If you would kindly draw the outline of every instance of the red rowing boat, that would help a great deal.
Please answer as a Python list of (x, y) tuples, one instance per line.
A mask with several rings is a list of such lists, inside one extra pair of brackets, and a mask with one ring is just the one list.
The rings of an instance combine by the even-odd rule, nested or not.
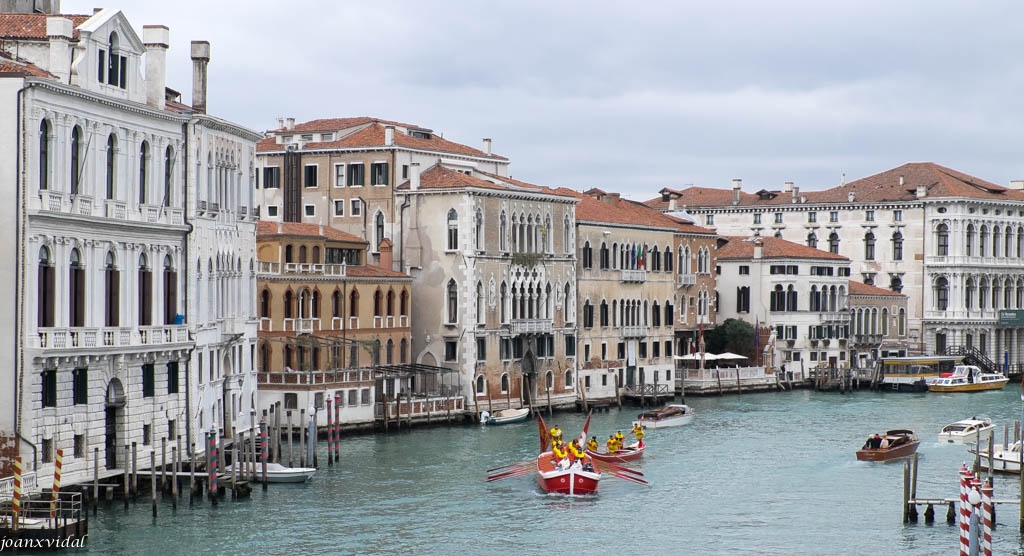
[(627, 446), (626, 446), (614, 453), (600, 452), (587, 449), (585, 454), (596, 460), (608, 462), (628, 462), (637, 460), (641, 458), (646, 448), (646, 444), (641, 441)]
[(596, 494), (602, 474), (593, 465), (589, 458), (582, 463), (578, 462), (571, 465), (566, 468), (557, 467), (554, 461), (552, 451), (540, 453), (537, 460), (538, 484), (545, 492), (561, 494), (575, 495)]

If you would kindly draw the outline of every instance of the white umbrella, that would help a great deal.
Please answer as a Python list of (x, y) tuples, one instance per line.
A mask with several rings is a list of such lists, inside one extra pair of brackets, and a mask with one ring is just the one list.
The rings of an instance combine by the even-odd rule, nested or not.
[(677, 356), (674, 358), (678, 360), (693, 361), (697, 361), (701, 360), (702, 356), (705, 361), (709, 361), (718, 359), (721, 357), (714, 354), (708, 353), (700, 354), (702, 353), (694, 353), (687, 355), (681, 356)]
[(745, 359), (749, 359), (747, 357), (729, 352), (726, 352), (721, 354), (717, 354), (714, 359), (723, 360)]

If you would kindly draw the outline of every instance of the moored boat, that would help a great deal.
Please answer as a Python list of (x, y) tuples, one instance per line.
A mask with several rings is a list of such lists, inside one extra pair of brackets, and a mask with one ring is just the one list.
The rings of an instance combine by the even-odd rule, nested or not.
[(964, 419), (947, 425), (943, 427), (938, 435), (938, 441), (943, 442), (962, 444), (973, 444), (977, 442), (980, 435), (987, 435), (988, 432), (993, 430), (995, 426), (990, 419), (973, 417), (968, 419)]
[[(267, 483), (299, 483), (308, 481), (313, 477), (317, 470), (316, 468), (298, 467), (287, 467), (277, 463), (267, 463)], [(263, 482), (262, 463), (256, 463), (257, 482)], [(220, 475), (225, 475), (230, 476), (233, 470), (233, 465), (228, 465)]]
[[(1017, 441), (1009, 445), (1008, 447), (1003, 444), (994, 444), (992, 450), (993, 470), (998, 472), (1013, 473), (1020, 473), (1021, 442)], [(983, 468), (987, 468), (988, 462), (988, 446), (984, 444), (980, 450), (980, 457)], [(968, 451), (973, 454), (979, 454), (979, 449), (972, 448)]]
[(985, 373), (978, 367), (970, 365), (957, 365), (949, 376), (943, 376), (928, 385), (929, 391), (938, 392), (971, 392), (1003, 389), (1009, 381), (1007, 377), (999, 373)]
[(875, 435), (868, 440), (861, 449), (856, 452), (857, 459), (861, 461), (888, 461), (911, 456), (918, 448), (920, 440), (913, 431), (902, 429), (887, 431), (884, 436)]
[(491, 415), (486, 411), (481, 414), (481, 422), (487, 425), (501, 425), (522, 422), (528, 419), (530, 412), (530, 408), (511, 408), (497, 411)]
[(641, 441), (623, 447), (614, 453), (594, 451), (587, 449), (586, 454), (592, 458), (599, 461), (614, 462), (627, 462), (637, 460), (641, 458), (646, 448), (646, 444)]
[(537, 459), (538, 483), (541, 489), (548, 493), (575, 495), (596, 494), (602, 474), (592, 463), (587, 461), (577, 462), (565, 467), (558, 466), (554, 460), (552, 451), (540, 453)]
[(634, 427), (638, 424), (645, 429), (653, 429), (680, 426), (688, 424), (693, 420), (695, 412), (692, 408), (687, 405), (681, 404), (669, 404), (664, 407), (639, 414), (637, 420), (633, 422)]

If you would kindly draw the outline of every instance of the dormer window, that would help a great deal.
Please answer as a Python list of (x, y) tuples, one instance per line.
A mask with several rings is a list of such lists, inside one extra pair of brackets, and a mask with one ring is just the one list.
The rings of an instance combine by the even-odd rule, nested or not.
[(326, 134), (321, 134), (321, 141), (333, 141), (334, 139), (334, 134), (332, 133), (324, 133)]
[(312, 141), (314, 136), (312, 135), (314, 134), (305, 134), (301, 136), (301, 139), (304, 141)]
[(120, 54), (119, 43), (119, 38), (116, 32), (111, 32), (108, 45), (109, 51), (102, 48), (98, 49), (98, 65), (97, 78), (100, 83), (105, 83), (125, 89), (127, 82), (127, 57)]
[(429, 131), (421, 130), (409, 130), (409, 136), (414, 138), (425, 139), (431, 139), (431, 134)]

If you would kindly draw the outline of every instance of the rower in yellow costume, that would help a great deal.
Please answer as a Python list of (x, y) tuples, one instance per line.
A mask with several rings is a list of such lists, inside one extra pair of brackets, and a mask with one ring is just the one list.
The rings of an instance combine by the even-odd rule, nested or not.
[(550, 434), (552, 442), (556, 441), (561, 442), (562, 440), (562, 430), (556, 425), (550, 430)]
[(588, 440), (586, 448), (591, 451), (595, 452), (599, 449), (599, 445), (595, 435)]
[(638, 422), (633, 426), (632, 432), (636, 437), (638, 441), (642, 442), (645, 432), (642, 426)]
[(616, 440), (614, 435), (610, 435), (608, 440), (606, 441), (606, 445), (607, 451), (611, 454), (617, 452), (618, 448), (618, 444)]
[(552, 446), (553, 457), (556, 463), (560, 462), (567, 457), (567, 453), (564, 446), (561, 441), (555, 441)]
[(624, 440), (625, 438), (621, 431), (617, 431), (615, 435), (616, 443), (617, 441), (617, 447), (621, 449), (624, 445)]

